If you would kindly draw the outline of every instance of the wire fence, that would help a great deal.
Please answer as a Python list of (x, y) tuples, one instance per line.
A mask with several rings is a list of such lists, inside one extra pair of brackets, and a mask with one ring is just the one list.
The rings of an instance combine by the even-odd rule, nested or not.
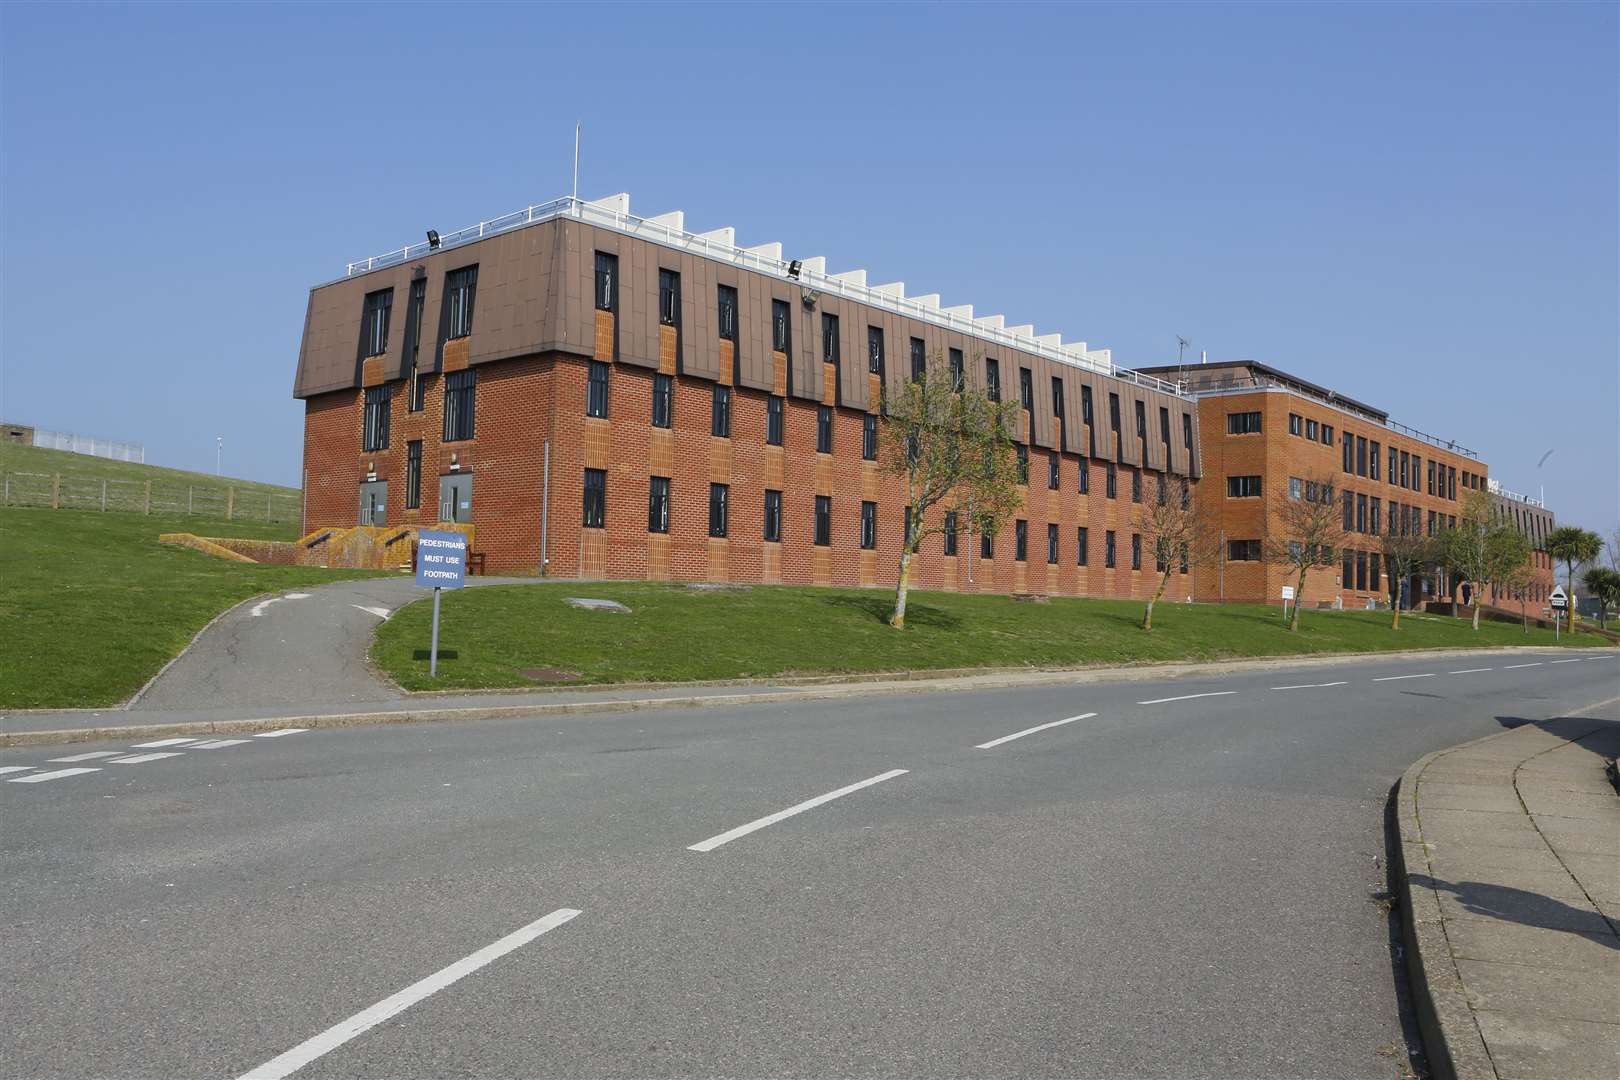
[(230, 521), (236, 520), (272, 523), (295, 522), (301, 520), (301, 494), (239, 488), (235, 485), (187, 484), (162, 480), (123, 480), (58, 473), (7, 471), (0, 478), (0, 505), (196, 517)]

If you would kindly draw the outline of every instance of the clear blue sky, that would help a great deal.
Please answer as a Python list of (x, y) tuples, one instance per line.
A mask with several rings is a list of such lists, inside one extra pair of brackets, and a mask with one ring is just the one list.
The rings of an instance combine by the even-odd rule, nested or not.
[(1388, 409), (1395, 419), (1481, 450), (1499, 480), (1532, 494), (1541, 482), (1560, 517), (1609, 532), (1617, 521), (1619, 85), (1616, 5), (837, 6), (703, 7), (353, 5), (6, 6), (0, 9), (4, 244), (0, 409), (10, 419), (141, 442), (156, 463), (211, 470), (216, 433), (225, 435), (227, 473), (297, 483), (302, 408), (289, 397), (308, 289), (357, 258), (568, 192), (574, 120), (584, 121), (583, 196), (630, 190), (639, 213), (685, 208), (689, 228), (736, 225), (741, 243), (783, 240), (790, 256), (826, 255), (833, 270), (854, 269), (1104, 347), (1127, 367), (1174, 361), (1178, 333), (1215, 358), (1259, 358)]

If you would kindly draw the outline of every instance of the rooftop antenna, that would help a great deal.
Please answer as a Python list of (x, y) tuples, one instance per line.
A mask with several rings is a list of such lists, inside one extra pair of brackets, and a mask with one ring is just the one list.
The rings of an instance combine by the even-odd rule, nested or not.
[(582, 122), (576, 122), (576, 135), (574, 147), (573, 177), (572, 200), (577, 204), (579, 167), (580, 146)]
[(1180, 335), (1176, 335), (1178, 344), (1178, 384), (1182, 383), (1185, 378), (1185, 372), (1184, 355), (1186, 348), (1190, 345), (1189, 341)]

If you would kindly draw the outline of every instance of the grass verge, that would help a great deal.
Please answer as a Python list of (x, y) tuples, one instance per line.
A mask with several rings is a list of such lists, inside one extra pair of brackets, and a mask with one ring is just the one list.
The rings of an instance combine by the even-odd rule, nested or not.
[[(157, 543), (159, 532), (198, 531), (196, 519), (66, 510), (0, 508), (0, 539), (8, 555), (0, 586), (0, 704), (2, 709), (113, 706), (130, 696), (189, 642), (210, 619), (239, 601), (260, 593), (375, 573), (236, 563)], [(202, 531), (209, 534), (297, 539), (297, 524), (210, 521)]]
[[(979, 667), (1053, 667), (1451, 647), (1555, 644), (1552, 632), (1487, 622), (1476, 635), (1462, 619), (1406, 614), (1399, 631), (1390, 631), (1388, 612), (1305, 612), (1298, 634), (1285, 632), (1278, 609), (1261, 606), (1159, 605), (1151, 634), (1138, 630), (1142, 604), (1132, 601), (1054, 598), (1047, 604), (1022, 603), (1003, 596), (912, 592), (905, 632), (886, 626), (892, 598), (888, 591), (771, 586), (708, 592), (668, 584), (559, 582), (554, 585), (482, 588), (444, 594), (438, 680), (427, 676), (431, 604), (415, 603), (397, 612), (378, 632), (372, 658), (389, 675), (410, 690), (520, 687), (563, 682), (594, 683), (697, 680)], [(617, 600), (632, 609), (630, 615), (587, 611), (566, 605), (568, 596)], [(1589, 647), (1600, 641), (1578, 634), (1576, 643)]]

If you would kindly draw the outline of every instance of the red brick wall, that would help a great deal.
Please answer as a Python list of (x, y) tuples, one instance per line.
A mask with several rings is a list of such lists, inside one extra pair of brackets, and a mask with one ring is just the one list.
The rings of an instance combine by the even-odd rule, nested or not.
[[(475, 439), (442, 444), (442, 376), (427, 376), (423, 412), (407, 413), (404, 382), (395, 385), (388, 450), (361, 452), (362, 395), (344, 390), (306, 400), (307, 530), (356, 523), (359, 486), (370, 463), (389, 484), (388, 524), (429, 524), (436, 513), (438, 482), (455, 452), (459, 469), (474, 476), (473, 523), (490, 572), (534, 573), (539, 567), (543, 443), (551, 439), (548, 554), (552, 576), (892, 586), (897, 574), (904, 504), (903, 483), (862, 458), (862, 412), (835, 409), (833, 454), (815, 453), (817, 405), (789, 397), (784, 404), (784, 447), (765, 445), (766, 394), (734, 387), (730, 439), (711, 436), (712, 382), (676, 375), (673, 427), (667, 431), (650, 427), (652, 370), (617, 363), (611, 370), (608, 420), (586, 417), (587, 363), (572, 357), (550, 356), (482, 364), (477, 370)], [(1067, 454), (1060, 456), (1060, 490), (1047, 489), (1047, 451), (1032, 449), (1026, 507), (1017, 516), (1028, 521), (1028, 558), (1017, 562), (1012, 522), (995, 541), (993, 560), (978, 560), (978, 538), (962, 534), (955, 559), (943, 556), (943, 536), (926, 537), (912, 574), (918, 588), (1143, 597), (1158, 584), (1145, 540), (1142, 571), (1130, 570), (1130, 548), (1141, 508), (1131, 502), (1130, 466), (1119, 466), (1118, 498), (1105, 497), (1105, 464)], [(582, 528), (583, 469), (607, 470), (606, 529)], [(671, 477), (671, 529), (667, 536), (647, 533), (648, 477)], [(422, 508), (404, 510), (406, 443), (423, 440)], [(730, 484), (729, 537), (708, 537), (709, 483)], [(762, 540), (765, 488), (783, 490), (782, 542)], [(813, 545), (814, 497), (832, 496), (832, 542), (827, 548)], [(877, 550), (860, 549), (860, 502), (878, 502)], [(1089, 566), (1076, 566), (1076, 530), (1089, 526)], [(1117, 531), (1117, 569), (1104, 569), (1104, 533)], [(1191, 592), (1190, 576), (1173, 574), (1166, 598), (1183, 599)], [(1047, 523), (1059, 524), (1059, 561), (1047, 565)], [(1143, 500), (1154, 499), (1155, 474), (1143, 477)], [(1078, 494), (1081, 467), (1090, 469), (1090, 494)], [(673, 349), (665, 349), (664, 368), (673, 372)]]

